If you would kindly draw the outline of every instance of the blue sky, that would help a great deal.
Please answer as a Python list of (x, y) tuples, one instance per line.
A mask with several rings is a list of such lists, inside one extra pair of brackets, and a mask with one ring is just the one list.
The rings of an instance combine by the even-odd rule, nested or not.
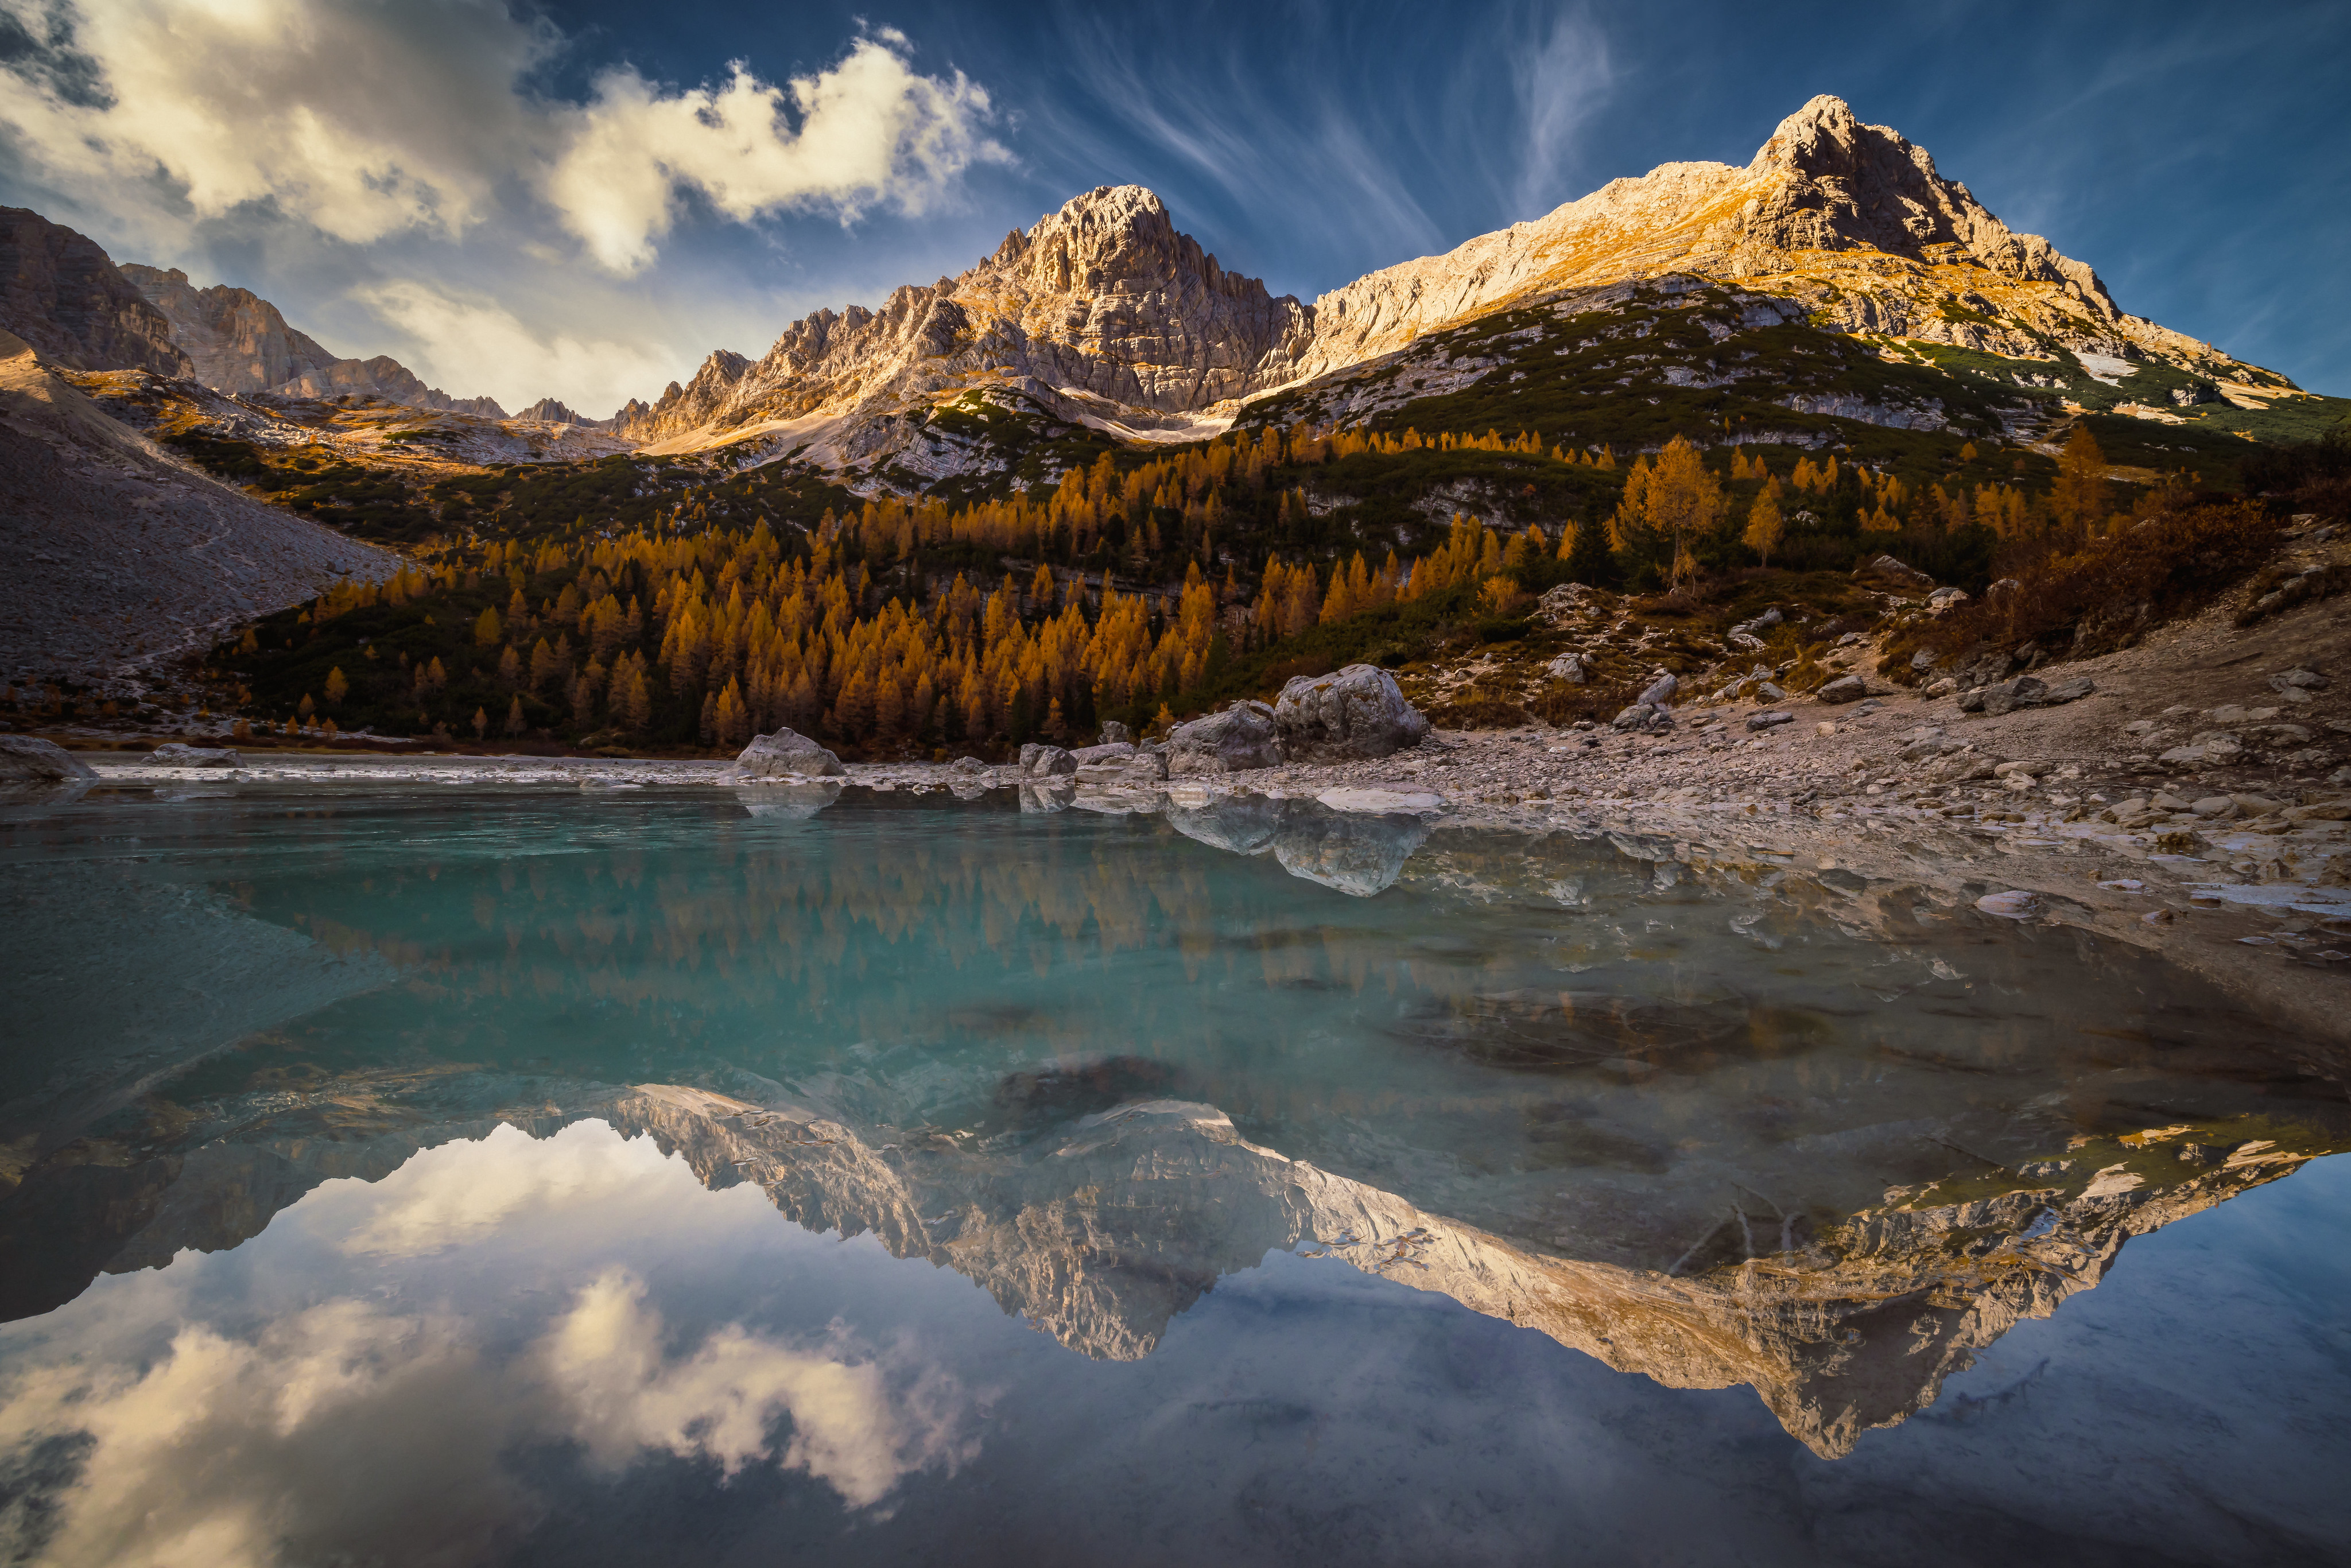
[(754, 5), (317, 0), (0, 0), (0, 196), (88, 231), (115, 254), (256, 288), (340, 352), (392, 352), (445, 390), (519, 403), (547, 392), (594, 414), (688, 374), (712, 347), (761, 353), (788, 319), (956, 272), (1073, 193), (1104, 183), (1150, 184), (1223, 264), (1307, 298), (1379, 266), (1442, 249), (1670, 160), (1746, 161), (1780, 119), (1821, 91), (1911, 137), (2006, 221), (2096, 267), (2123, 307), (2282, 371), (2312, 390), (2351, 394), (2351, 5)]

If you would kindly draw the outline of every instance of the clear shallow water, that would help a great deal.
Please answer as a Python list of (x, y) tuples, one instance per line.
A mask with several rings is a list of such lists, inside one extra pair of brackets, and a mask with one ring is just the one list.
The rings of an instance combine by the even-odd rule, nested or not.
[(2343, 1188), (2344, 1095), (2313, 1063), (2142, 956), (1818, 868), (1692, 863), (1656, 842), (1512, 839), (1263, 808), (1126, 818), (858, 794), (786, 804), (775, 793), (348, 795), (319, 790), (89, 799), (9, 818), (0, 867), (13, 996), (0, 1113), (15, 1187), (0, 1199), (0, 1445), (13, 1540), (54, 1561), (829, 1559), (1718, 1561), (2340, 1561), (2346, 1432)]

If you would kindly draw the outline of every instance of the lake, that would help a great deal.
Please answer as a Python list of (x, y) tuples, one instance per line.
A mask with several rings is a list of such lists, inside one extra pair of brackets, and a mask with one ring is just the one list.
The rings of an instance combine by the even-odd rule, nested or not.
[(1249, 798), (1132, 811), (1039, 792), (219, 786), (120, 789), (0, 809), (0, 927), (8, 991), (0, 1092), (0, 1544), (31, 1563), (2172, 1563), (2351, 1562), (2351, 1116), (2338, 1067), (2146, 951), (1844, 871), (1625, 834), (1510, 833)]

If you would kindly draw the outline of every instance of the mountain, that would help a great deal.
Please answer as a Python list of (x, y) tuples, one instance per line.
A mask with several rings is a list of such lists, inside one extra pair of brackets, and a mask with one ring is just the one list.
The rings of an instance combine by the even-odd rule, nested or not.
[(119, 270), (168, 321), (172, 338), (193, 362), (194, 379), (219, 392), (320, 399), (343, 395), (373, 396), (412, 406), (503, 419), (508, 416), (491, 397), (456, 398), (427, 385), (390, 355), (360, 360), (337, 356), (289, 324), (277, 307), (246, 289), (223, 285), (196, 289), (184, 272), (125, 262)]
[(83, 370), (142, 369), (163, 376), (188, 376), (193, 369), (188, 356), (173, 343), (171, 323), (117, 269), (96, 242), (26, 209), (0, 207), (0, 328), (62, 366)]
[(0, 330), (0, 547), (11, 567), (0, 601), (0, 674), (14, 682), (64, 677), (137, 690), (144, 672), (175, 656), (209, 646), (222, 628), (314, 593), (337, 578), (379, 579), (397, 569), (397, 558), (305, 518), (263, 505), (205, 476), (112, 417), (68, 383), (21, 339)]
[(854, 462), (891, 444), (872, 423), (970, 388), (1008, 390), (1058, 413), (1145, 439), (1190, 439), (1222, 429), (1231, 421), (1195, 417), (1293, 378), (1289, 354), (1302, 340), (1309, 315), (1291, 297), (1271, 298), (1259, 280), (1228, 272), (1175, 224), (1161, 199), (1138, 186), (1099, 187), (1006, 239), (995, 254), (956, 278), (896, 289), (879, 309), (821, 310), (791, 325), (759, 361), (719, 350), (684, 388), (674, 383), (653, 406), (632, 402), (615, 417), (620, 434), (686, 448), (771, 434), (813, 438), (820, 453)]
[[(1711, 356), (1637, 354), (1605, 394), (1646, 382), (1686, 389), (1778, 379), (1754, 410), (1708, 409), (1705, 423), (1744, 418), (1746, 440), (1826, 440), (1822, 420), (2013, 434), (2067, 403), (2173, 423), (2262, 413), (2304, 395), (2284, 378), (2120, 308), (2093, 268), (2007, 226), (1894, 129), (1861, 123), (1843, 99), (1820, 96), (1783, 120), (1746, 165), (1670, 163), (1446, 253), (1380, 269), (1305, 305), (1223, 268), (1141, 187), (1103, 187), (1077, 197), (958, 277), (898, 288), (878, 310), (820, 311), (791, 325), (762, 359), (715, 351), (690, 382), (619, 412), (615, 432), (674, 453), (758, 441), (758, 456), (790, 455), (899, 489), (1000, 462), (986, 443), (958, 437), (956, 412), (1091, 425), (1130, 439), (1186, 441), (1271, 415), (1353, 423), (1430, 397), (1526, 382), (1531, 393), (1576, 380), (1580, 366), (1559, 362), (1595, 340), (1573, 318), (1644, 312), (1661, 299), (1726, 306), (1706, 327), (1717, 346), (1729, 333), (1783, 329), (1841, 341), (1807, 371), (1746, 341)], [(1632, 444), (1663, 440), (1690, 411), (1676, 404)], [(1570, 427), (1559, 406), (1528, 407), (1517, 413), (1554, 433)], [(1431, 340), (1467, 333), (1483, 345), (1468, 354)], [(1482, 329), (1512, 315), (1508, 341)], [(1762, 360), (1741, 378), (1728, 363)]]

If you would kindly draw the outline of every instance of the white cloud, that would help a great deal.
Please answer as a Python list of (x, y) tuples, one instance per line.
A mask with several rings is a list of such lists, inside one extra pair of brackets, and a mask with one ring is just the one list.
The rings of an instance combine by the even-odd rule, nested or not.
[(407, 1162), (393, 1173), (350, 1196), (363, 1197), (364, 1207), (339, 1239), (341, 1251), (366, 1256), (414, 1257), (479, 1243), (505, 1226), (542, 1226), (559, 1209), (591, 1209), (610, 1215), (674, 1172), (674, 1164), (648, 1138), (623, 1140), (601, 1123), (567, 1126), (547, 1140), (535, 1140), (513, 1126), (498, 1126), (480, 1140), (449, 1144)]
[(496, 0), (428, 0), (395, 6), (316, 0), (108, 0), (102, 5), (0, 0), (34, 48), (16, 58), (0, 122), (42, 181), (113, 208), (121, 230), (146, 235), (158, 249), (192, 224), (266, 206), (335, 240), (360, 246), (410, 233), (452, 238), (539, 200), (602, 267), (625, 276), (650, 261), (681, 190), (697, 191), (719, 212), (740, 222), (788, 209), (829, 211), (847, 221), (880, 204), (917, 212), (973, 162), (1004, 155), (980, 131), (990, 111), (987, 92), (957, 73), (944, 78), (914, 71), (904, 36), (889, 30), (856, 41), (835, 67), (773, 87), (737, 61), (723, 86), (679, 90), (653, 84), (626, 66), (603, 73), (585, 106), (554, 101), (526, 90), (521, 79), (562, 44), (550, 24), (520, 19)]
[[(362, 1301), (338, 1299), (277, 1322), (249, 1342), (197, 1324), (182, 1329), (149, 1367), (67, 1354), (17, 1378), (0, 1405), (0, 1452), (47, 1437), (85, 1441), (88, 1451), (40, 1559), (61, 1568), (220, 1568), (397, 1544), (403, 1561), (481, 1562), (493, 1534), (536, 1513), (536, 1506), (496, 1463), (511, 1419), (456, 1324), (388, 1314)], [(30, 1545), (5, 1536), (29, 1521), (0, 1518), (0, 1548)], [(344, 1466), (364, 1464), (368, 1486), (350, 1486)]]
[[(799, 1351), (730, 1323), (713, 1333), (688, 1357), (664, 1360), (662, 1319), (645, 1306), (643, 1283), (625, 1271), (611, 1269), (590, 1284), (540, 1346), (546, 1383), (569, 1403), (571, 1431), (602, 1467), (617, 1470), (645, 1448), (715, 1459), (730, 1477), (752, 1461), (769, 1459), (827, 1482), (854, 1508), (877, 1503), (908, 1473), (938, 1463), (950, 1468), (967, 1453), (954, 1437), (955, 1423), (927, 1385), (896, 1395), (879, 1363), (850, 1360), (841, 1345)], [(775, 1456), (767, 1432), (778, 1416), (789, 1415), (791, 1434), (780, 1456)]]
[(626, 275), (645, 267), (670, 223), (679, 191), (695, 190), (724, 214), (741, 222), (789, 208), (826, 207), (851, 222), (866, 207), (883, 202), (916, 213), (972, 162), (1003, 159), (1002, 149), (977, 131), (988, 114), (988, 95), (957, 72), (949, 80), (917, 75), (905, 60), (904, 36), (889, 30), (857, 42), (840, 65), (779, 88), (766, 85), (737, 61), (723, 87), (666, 92), (623, 67), (598, 78), (593, 102), (569, 118), (565, 149), (547, 178), (546, 189), (568, 226), (607, 269)]
[(96, 90), (79, 90), (22, 68), (0, 117), (50, 179), (130, 207), (152, 233), (264, 202), (339, 240), (361, 244), (411, 229), (454, 235), (481, 221), (494, 206), (498, 172), (486, 150), (532, 146), (539, 119), (512, 84), (553, 45), (548, 28), (518, 23), (499, 7), (455, 0), (404, 7), (344, 5), (315, 0), (107, 0), (107, 4), (53, 8), (36, 0), (0, 0), (31, 36), (49, 40), (48, 56), (84, 61)]
[(351, 296), (413, 347), (402, 350), (431, 371), (431, 379), (459, 395), (492, 395), (512, 413), (554, 392), (582, 415), (603, 418), (632, 396), (653, 396), (669, 377), (669, 357), (655, 346), (540, 332), (486, 294), (459, 294), (422, 282), (403, 280), (354, 288)]
[(761, 1465), (806, 1473), (855, 1508), (872, 1507), (919, 1470), (952, 1470), (976, 1452), (968, 1399), (953, 1378), (897, 1346), (876, 1352), (841, 1327), (792, 1341), (731, 1321), (681, 1344), (637, 1273), (611, 1266), (549, 1309), (510, 1280), (490, 1293), (498, 1312), (398, 1311), (383, 1302), (444, 1299), (448, 1277), (424, 1258), (447, 1243), (474, 1249), (465, 1278), (572, 1235), (674, 1241), (684, 1225), (744, 1207), (705, 1191), (684, 1160), (595, 1122), (537, 1141), (511, 1128), (420, 1153), (383, 1181), (332, 1180), (306, 1197), (270, 1228), (302, 1298), (327, 1277), (305, 1272), (306, 1237), (322, 1240), (350, 1270), (316, 1302), (253, 1328), (256, 1291), (205, 1284), (236, 1270), (226, 1254), (183, 1253), (164, 1270), (110, 1281), (36, 1329), (12, 1325), (0, 1365), (0, 1469), (17, 1468), (46, 1443), (74, 1458), (57, 1482), (0, 1499), (0, 1561), (37, 1560), (65, 1568), (217, 1568), (279, 1561), (491, 1562), (545, 1513), (545, 1503), (501, 1461), (512, 1448), (576, 1442), (595, 1469), (616, 1473), (653, 1451), (716, 1463), (729, 1477)]

